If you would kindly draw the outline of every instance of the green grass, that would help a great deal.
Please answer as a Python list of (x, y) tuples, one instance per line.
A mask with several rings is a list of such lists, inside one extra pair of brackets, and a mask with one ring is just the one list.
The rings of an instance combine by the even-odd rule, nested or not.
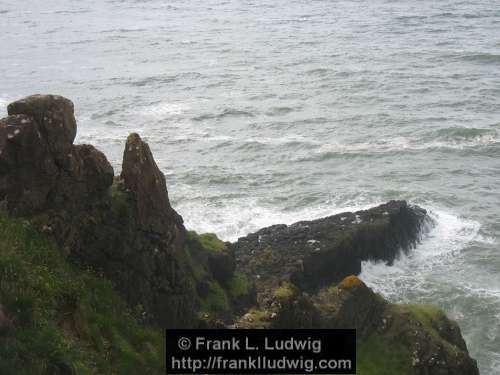
[(251, 288), (251, 284), (246, 275), (240, 272), (236, 272), (228, 283), (228, 289), (229, 293), (234, 300), (239, 297), (244, 296), (248, 294)]
[(230, 310), (230, 307), (228, 297), (225, 291), (216, 280), (209, 282), (210, 287), (209, 291), (206, 297), (201, 300), (200, 309), (201, 312), (211, 313), (226, 312)]
[(122, 191), (121, 191), (116, 182), (114, 182), (110, 189), (111, 193), (111, 209), (114, 215), (120, 217), (127, 216), (129, 215), (130, 205), (127, 199), (127, 195)]
[(406, 347), (398, 344), (391, 340), (389, 340), (383, 336), (376, 334), (372, 335), (358, 343), (357, 352), (357, 375), (404, 375), (412, 373), (411, 358), (411, 354)]
[(291, 284), (287, 282), (282, 282), (281, 285), (274, 290), (274, 296), (279, 300), (289, 300), (293, 298), (297, 293), (295, 287)]
[(453, 351), (451, 344), (442, 338), (438, 331), (440, 326), (450, 323), (443, 311), (437, 306), (425, 304), (395, 304), (388, 307), (394, 320), (389, 330), (383, 334), (375, 333), (361, 341), (358, 346), (358, 374), (363, 375), (400, 375), (412, 373), (412, 355), (409, 350), (410, 344), (407, 338), (402, 338), (402, 332), (414, 329), (422, 330), (428, 333), (433, 341), (439, 342), (443, 348)]
[(41, 374), (57, 374), (62, 366), (72, 368), (79, 374), (159, 374), (163, 372), (163, 341), (161, 331), (146, 328), (130, 314), (124, 301), (116, 294), (110, 282), (88, 271), (82, 271), (67, 263), (55, 245), (39, 234), (26, 223), (0, 215), (0, 301), (6, 314), (14, 320), (15, 330), (7, 336), (0, 337), (0, 374), (32, 375)]
[(197, 240), (200, 242), (204, 249), (211, 251), (222, 251), (226, 249), (226, 245), (224, 241), (220, 240), (214, 233), (207, 233), (199, 234), (194, 231), (188, 231), (188, 238), (192, 240)]

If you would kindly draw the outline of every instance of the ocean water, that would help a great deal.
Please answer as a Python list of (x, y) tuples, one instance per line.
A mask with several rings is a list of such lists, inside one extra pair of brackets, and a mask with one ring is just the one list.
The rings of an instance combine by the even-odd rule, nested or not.
[(166, 175), (171, 201), (191, 229), (214, 232), (227, 241), (273, 223), (288, 223), (366, 207), (392, 199), (404, 199), (428, 209), (436, 223), (415, 250), (392, 265), (364, 263), (361, 278), (392, 301), (436, 303), (460, 324), (472, 355), (478, 359), (482, 375), (500, 374), (500, 8), (497, 1), (405, 0), (307, 0), (203, 0), (87, 0), (26, 0), (22, 6), (12, 0), (0, 0), (0, 114), (4, 115), (7, 102), (32, 93), (59, 93), (74, 100), (79, 126), (77, 142), (93, 144), (105, 152), (119, 173), (125, 139), (129, 132), (138, 132), (149, 142), (160, 167)]

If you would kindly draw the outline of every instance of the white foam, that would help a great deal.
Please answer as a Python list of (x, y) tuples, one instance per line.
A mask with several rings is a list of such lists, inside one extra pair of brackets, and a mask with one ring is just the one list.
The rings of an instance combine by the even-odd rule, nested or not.
[(9, 101), (7, 98), (0, 96), (0, 117), (2, 117), (7, 115), (7, 106), (9, 102)]
[(350, 202), (346, 202), (341, 206), (331, 201), (327, 201), (314, 207), (289, 211), (280, 211), (273, 207), (268, 207), (261, 204), (255, 199), (226, 199), (223, 206), (218, 203), (205, 203), (204, 207), (200, 210), (200, 202), (196, 198), (191, 201), (182, 200), (174, 206), (186, 219), (186, 227), (201, 232), (208, 232), (215, 233), (223, 240), (232, 241), (265, 227), (276, 224), (291, 224), (298, 221), (311, 220), (348, 211), (355, 211), (369, 208), (380, 203), (368, 202), (364, 197), (360, 197)]
[(369, 261), (363, 262), (360, 277), (368, 285), (378, 292), (395, 301), (406, 301), (407, 294), (426, 288), (426, 278), (433, 273), (435, 268), (455, 261), (463, 249), (474, 241), (482, 242), (483, 237), (479, 235), (480, 223), (476, 221), (463, 218), (452, 213), (438, 209), (429, 209), (428, 212), (435, 224), (423, 238), (420, 244), (406, 255), (402, 255), (394, 262), (393, 266), (389, 266), (384, 263)]
[(188, 103), (180, 102), (162, 102), (145, 107), (140, 110), (140, 114), (147, 117), (152, 117), (160, 120), (168, 118), (174, 116), (180, 115), (187, 111), (191, 108)]

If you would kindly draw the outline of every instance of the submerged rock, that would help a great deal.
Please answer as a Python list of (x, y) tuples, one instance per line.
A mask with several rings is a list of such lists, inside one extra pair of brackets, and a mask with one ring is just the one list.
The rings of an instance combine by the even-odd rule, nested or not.
[(404, 201), (391, 201), (368, 210), (351, 213), (344, 213), (316, 220), (299, 222), (291, 225), (275, 225), (258, 231), (240, 239), (231, 245), (235, 253), (238, 268), (250, 276), (261, 275), (256, 281), (258, 290), (263, 295), (284, 280), (291, 281), (302, 289), (312, 291), (334, 282), (338, 282), (348, 275), (361, 273), (361, 262), (365, 260), (377, 260), (392, 263), (401, 251), (406, 251), (415, 246), (427, 220), (426, 211), (416, 206), (410, 206)]

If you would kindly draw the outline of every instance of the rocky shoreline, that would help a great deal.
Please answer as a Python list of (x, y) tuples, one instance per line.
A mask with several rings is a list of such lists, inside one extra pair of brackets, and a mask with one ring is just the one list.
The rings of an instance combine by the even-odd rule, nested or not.
[[(299, 222), (289, 226), (277, 225), (262, 229), (233, 243), (225, 243), (212, 234), (199, 234), (185, 229), (182, 218), (170, 205), (165, 177), (156, 164), (148, 145), (136, 134), (131, 134), (126, 141), (121, 174), (117, 177), (103, 153), (89, 145), (73, 145), (77, 130), (73, 103), (66, 98), (52, 95), (34, 95), (8, 105), (8, 117), (0, 120), (0, 212), (15, 220), (24, 220), (45, 238), (56, 244), (62, 259), (82, 270), (89, 269), (110, 281), (117, 292), (126, 302), (134, 319), (146, 327), (270, 328), (356, 328), (358, 332), (359, 368), (367, 374), (447, 374), (474, 375), (479, 373), (475, 361), (470, 357), (458, 326), (434, 306), (390, 304), (372, 291), (358, 278), (363, 260), (378, 260), (391, 264), (401, 252), (413, 249), (424, 231), (432, 224), (425, 210), (402, 201), (392, 201), (369, 210), (340, 214), (317, 220)], [(3, 288), (0, 268), (0, 340), (15, 340), (23, 328), (8, 290)], [(77, 320), (77, 307), (67, 312), (71, 319)], [(395, 360), (383, 362), (384, 356), (393, 356)]]

